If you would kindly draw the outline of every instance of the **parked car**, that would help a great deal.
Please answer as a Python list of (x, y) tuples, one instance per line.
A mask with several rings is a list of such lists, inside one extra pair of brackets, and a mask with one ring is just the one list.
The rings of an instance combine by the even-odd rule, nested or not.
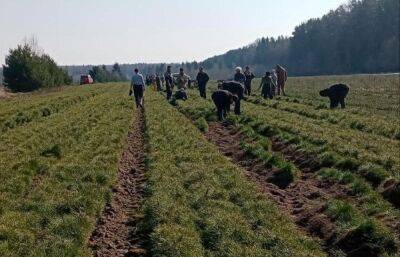
[(80, 85), (88, 84), (92, 84), (93, 82), (93, 80), (91, 76), (89, 75), (81, 75), (80, 80)]

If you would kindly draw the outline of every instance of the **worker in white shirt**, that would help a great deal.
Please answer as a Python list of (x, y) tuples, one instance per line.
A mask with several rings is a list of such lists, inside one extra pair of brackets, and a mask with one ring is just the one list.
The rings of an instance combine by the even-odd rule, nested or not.
[(137, 108), (142, 107), (143, 107), (143, 97), (145, 89), (145, 84), (143, 75), (138, 72), (140, 71), (136, 68), (135, 67), (134, 74), (131, 80), (131, 95), (133, 91), (133, 94), (135, 99), (136, 105)]

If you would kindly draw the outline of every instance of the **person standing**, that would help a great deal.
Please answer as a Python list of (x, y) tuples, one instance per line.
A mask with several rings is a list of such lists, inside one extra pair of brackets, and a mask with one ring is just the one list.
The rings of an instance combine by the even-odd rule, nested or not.
[(242, 84), (244, 87), (246, 80), (246, 78), (242, 71), (242, 68), (240, 67), (236, 67), (235, 71), (236, 71), (235, 75), (234, 76), (234, 81), (238, 82)]
[(271, 72), (271, 76), (273, 81), (275, 85), (274, 87), (273, 85), (272, 91), (272, 95), (274, 96), (276, 95), (277, 79), (277, 74), (275, 69), (272, 69)]
[(245, 76), (245, 83), (244, 83), (246, 91), (246, 93), (249, 97), (251, 94), (251, 85), (252, 81), (255, 77), (255, 75), (250, 71), (250, 67), (246, 65), (244, 74)]
[(185, 74), (183, 68), (180, 68), (180, 72), (177, 74), (173, 74), (173, 78), (177, 79), (176, 80), (177, 86), (178, 89), (182, 89), (186, 90), (187, 89), (188, 81), (191, 78)]
[(165, 73), (164, 74), (165, 84), (166, 86), (167, 100), (170, 100), (172, 96), (172, 93), (174, 85), (171, 70), (171, 66), (167, 66), (167, 69)]
[(282, 66), (278, 65), (276, 67), (277, 76), (277, 80), (278, 94), (279, 95), (282, 93), (285, 97), (285, 84), (287, 80), (287, 76), (288, 78), (287, 72)]
[(265, 100), (267, 98), (273, 99), (273, 88), (275, 87), (275, 83), (272, 78), (270, 72), (266, 72), (265, 76), (262, 79), (260, 84), (261, 94)]
[(204, 71), (203, 67), (200, 67), (196, 78), (199, 90), (200, 95), (201, 97), (206, 98), (206, 86), (209, 80), (209, 77), (207, 73), (205, 72)]
[(161, 91), (162, 89), (162, 82), (160, 77), (157, 73), (156, 75), (156, 79), (155, 77), (156, 85), (156, 89), (157, 91)]
[(131, 91), (133, 91), (134, 96), (137, 108), (142, 107), (143, 107), (143, 97), (145, 89), (145, 82), (142, 74), (140, 74), (138, 69), (136, 67), (134, 70), (134, 74), (131, 79)]

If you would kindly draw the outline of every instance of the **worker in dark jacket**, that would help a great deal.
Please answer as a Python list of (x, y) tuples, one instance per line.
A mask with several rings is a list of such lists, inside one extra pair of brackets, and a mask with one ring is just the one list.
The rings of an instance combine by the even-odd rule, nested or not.
[(207, 73), (205, 72), (204, 71), (203, 67), (200, 67), (196, 78), (200, 94), (201, 97), (206, 98), (206, 86), (209, 80), (209, 77)]
[(246, 79), (245, 75), (243, 74), (242, 69), (241, 67), (236, 67), (235, 71), (236, 71), (235, 75), (234, 76), (234, 81), (238, 82), (244, 85), (245, 85)]
[(255, 75), (250, 71), (250, 67), (248, 66), (246, 66), (244, 74), (245, 76), (245, 83), (244, 83), (246, 91), (246, 93), (249, 97), (251, 94), (251, 85), (252, 81), (255, 77)]
[(161, 78), (157, 73), (155, 78), (156, 84), (156, 89), (157, 91), (161, 91), (162, 89), (162, 83)]
[(224, 120), (226, 116), (230, 111), (230, 105), (237, 101), (237, 96), (233, 94), (226, 90), (218, 90), (213, 93), (211, 97), (217, 109), (218, 117), (219, 120), (222, 121)]
[(167, 96), (167, 100), (170, 100), (171, 98), (174, 85), (173, 79), (172, 77), (171, 66), (167, 66), (167, 69), (165, 73), (164, 74), (165, 83)]
[(331, 109), (335, 108), (340, 104), (343, 109), (345, 108), (345, 99), (349, 91), (349, 86), (348, 86), (344, 84), (335, 84), (328, 88), (321, 91), (320, 92), (319, 94), (324, 97), (329, 97), (330, 101), (330, 107)]
[(235, 102), (235, 108), (234, 110), (235, 114), (239, 115), (241, 113), (240, 106), (240, 101), (244, 98), (244, 94), (245, 88), (244, 90), (244, 85), (238, 82), (234, 81), (222, 81), (221, 83), (220, 81), (219, 88), (225, 90), (226, 90), (237, 96), (237, 98)]

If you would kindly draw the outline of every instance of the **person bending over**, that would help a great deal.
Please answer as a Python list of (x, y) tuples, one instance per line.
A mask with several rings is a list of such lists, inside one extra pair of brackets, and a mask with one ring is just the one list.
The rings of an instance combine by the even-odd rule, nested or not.
[(319, 92), (319, 94), (323, 97), (329, 97), (330, 101), (330, 108), (332, 109), (338, 107), (339, 103), (340, 103), (342, 109), (346, 108), (345, 107), (345, 98), (346, 98), (350, 88), (347, 85), (343, 84), (335, 84), (330, 87)]
[(219, 121), (221, 121), (225, 120), (226, 115), (230, 112), (230, 105), (237, 101), (237, 96), (226, 90), (218, 90), (213, 93), (211, 97), (217, 109), (217, 112)]
[(240, 102), (244, 97), (244, 91), (245, 93), (244, 85), (241, 83), (234, 81), (226, 81), (228, 82), (222, 81), (224, 82), (219, 82), (219, 89), (227, 90), (228, 91), (234, 95), (238, 96), (237, 97), (235, 101), (235, 106), (234, 110), (235, 114), (240, 115), (241, 111)]

